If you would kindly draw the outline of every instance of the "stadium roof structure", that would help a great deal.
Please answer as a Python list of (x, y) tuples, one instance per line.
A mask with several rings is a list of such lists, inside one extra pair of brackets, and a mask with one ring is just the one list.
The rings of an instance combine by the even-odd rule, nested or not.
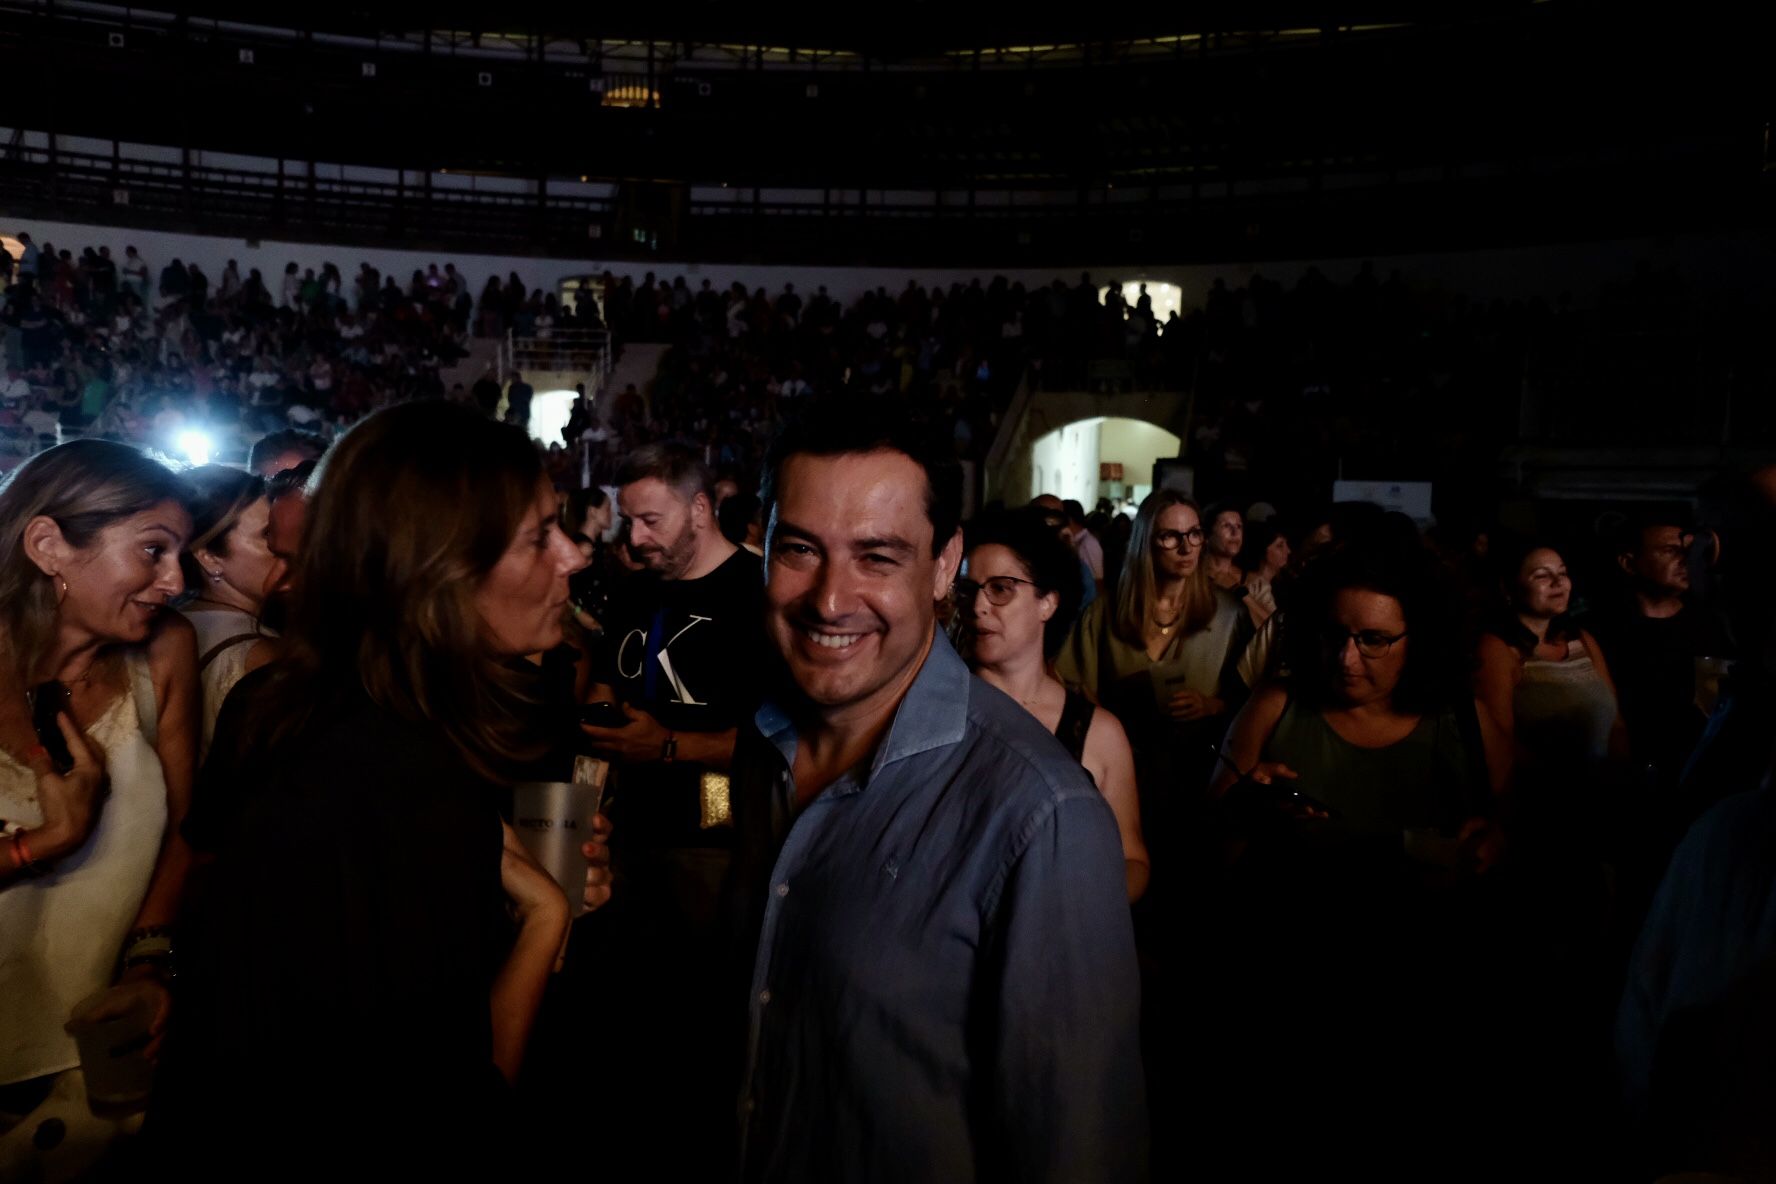
[[(862, 14), (830, 4), (568, 6), (450, 1), (346, 5), (192, 2), (147, 9), (83, 0), (0, 0), (0, 51), (7, 55), (12, 152), (0, 143), (0, 197), (7, 169), (56, 169), (63, 139), (160, 146), (190, 173), (242, 156), (275, 168), (281, 212), (286, 172), (313, 179), (320, 163), (407, 172), (525, 181), (540, 208), (568, 182), (606, 186), (611, 230), (628, 243), (631, 222), (665, 225), (702, 206), (730, 226), (741, 213), (800, 218), (798, 242), (815, 223), (867, 217), (877, 238), (890, 217), (996, 217), (1005, 245), (1041, 247), (1061, 221), (1094, 219), (1126, 247), (1218, 240), (1232, 253), (1298, 249), (1315, 235), (1372, 224), (1402, 242), (1496, 230), (1506, 238), (1616, 235), (1767, 217), (1768, 128), (1776, 114), (1759, 59), (1767, 13), (1731, 37), (1705, 22), (1602, 20), (1594, 7), (1556, 0), (1416, 6), (1375, 4), (1107, 5), (1075, 12), (911, 0)], [(24, 157), (24, 134), (48, 136), (50, 160)]]

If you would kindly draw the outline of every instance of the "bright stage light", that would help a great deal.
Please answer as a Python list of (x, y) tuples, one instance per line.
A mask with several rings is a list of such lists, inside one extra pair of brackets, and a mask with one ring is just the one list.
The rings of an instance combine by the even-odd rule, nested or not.
[(528, 430), (533, 439), (545, 445), (559, 445), (563, 443), (562, 432), (568, 422), (577, 393), (572, 390), (553, 390), (537, 393), (533, 396)]
[(198, 429), (185, 429), (178, 433), (175, 441), (176, 449), (194, 466), (202, 466), (208, 463), (213, 451), (213, 444), (208, 434)]

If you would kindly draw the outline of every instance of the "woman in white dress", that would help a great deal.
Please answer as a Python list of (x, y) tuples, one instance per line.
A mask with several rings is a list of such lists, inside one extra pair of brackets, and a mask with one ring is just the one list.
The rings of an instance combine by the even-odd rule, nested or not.
[(285, 564), (268, 548), (270, 509), (264, 479), (247, 472), (213, 464), (187, 472), (193, 533), (182, 557), (187, 583), (195, 594), (180, 609), (195, 629), (202, 698), (199, 760), (206, 756), (218, 714), (230, 690), (241, 677), (269, 657), (271, 632), (259, 622), (267, 595), (281, 580)]
[[(156, 1006), (156, 1032), (165, 1019), (165, 993), (156, 985), (170, 953), (170, 932), (190, 852), (174, 836), (188, 803), (195, 752), (195, 660), (191, 628), (166, 606), (184, 589), (178, 558), (190, 528), (181, 485), (171, 470), (120, 444), (81, 439), (49, 450), (15, 470), (0, 491), (0, 823), (0, 1129), (0, 1178), (44, 1170), (30, 1161), (45, 1112), (71, 1120), (62, 1148), (107, 1133), (76, 1129), (72, 1120), (85, 1110), (75, 1042), (64, 1028), (76, 1003), (110, 985), (121, 954), (126, 978), (139, 981)], [(50, 731), (48, 703), (61, 707), (57, 730)]]

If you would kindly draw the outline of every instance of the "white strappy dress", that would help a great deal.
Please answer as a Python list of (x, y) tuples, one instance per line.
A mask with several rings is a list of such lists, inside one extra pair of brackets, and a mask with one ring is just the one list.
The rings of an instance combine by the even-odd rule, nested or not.
[[(131, 689), (120, 695), (87, 730), (87, 736), (101, 750), (109, 785), (92, 832), (78, 850), (57, 861), (45, 877), (17, 881), (0, 891), (0, 1086), (70, 1069), (80, 1063), (74, 1040), (62, 1028), (75, 1004), (112, 983), (121, 947), (140, 908), (156, 864), (168, 816), (166, 785), (153, 741), (155, 700), (145, 649), (127, 652)], [(42, 823), (34, 774), (6, 754), (0, 752), (0, 817), (29, 827)]]

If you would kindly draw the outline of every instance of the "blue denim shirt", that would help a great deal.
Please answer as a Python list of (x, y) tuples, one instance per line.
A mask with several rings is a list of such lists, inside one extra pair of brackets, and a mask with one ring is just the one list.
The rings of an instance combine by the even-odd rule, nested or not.
[(1112, 813), (1084, 770), (1030, 714), (971, 674), (940, 632), (869, 767), (831, 784), (797, 814), (791, 776), (797, 738), (786, 714), (767, 702), (737, 755), (733, 798), (741, 848), (739, 886), (756, 933), (741, 1113), (743, 1176), (756, 1181), (1119, 1181), (1145, 1178), (1147, 1150), (1146, 1108), (1138, 1036), (1139, 984), (1119, 837)]

